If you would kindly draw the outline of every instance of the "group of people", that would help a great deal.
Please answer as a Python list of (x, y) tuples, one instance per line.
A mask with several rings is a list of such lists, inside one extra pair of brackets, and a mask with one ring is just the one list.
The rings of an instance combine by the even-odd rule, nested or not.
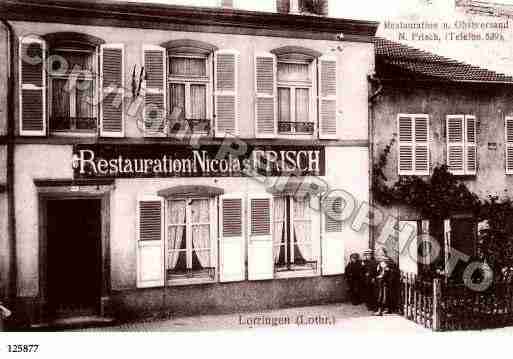
[(383, 313), (392, 313), (395, 306), (395, 293), (396, 283), (398, 279), (398, 271), (395, 264), (387, 254), (386, 250), (382, 249), (380, 255), (375, 258), (373, 250), (369, 249), (363, 252), (363, 260), (357, 252), (350, 255), (350, 260), (346, 267), (345, 272), (349, 289), (350, 298), (353, 305), (358, 305), (364, 302), (369, 310), (375, 312), (375, 315), (383, 315)]

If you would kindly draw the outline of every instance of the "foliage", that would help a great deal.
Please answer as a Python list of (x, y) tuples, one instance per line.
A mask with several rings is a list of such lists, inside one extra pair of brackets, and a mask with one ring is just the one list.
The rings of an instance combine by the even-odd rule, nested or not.
[(311, 13), (312, 14), (323, 15), (323, 11), (325, 7), (328, 0), (302, 0), (300, 3), (301, 9), (299, 9), (303, 12)]
[(434, 168), (431, 176), (422, 177), (414, 176), (400, 176), (396, 182), (390, 185), (385, 174), (389, 154), (396, 139), (392, 139), (384, 149), (373, 168), (372, 188), (374, 199), (383, 206), (388, 206), (395, 204), (410, 206), (420, 212), (423, 217), (432, 220), (438, 220), (450, 218), (452, 214), (460, 213), (473, 214), (478, 221), (486, 221), (487, 225), (480, 230), (478, 238), (478, 255), (482, 258), (498, 273), (505, 268), (513, 267), (513, 201), (508, 198), (500, 200), (496, 197), (481, 199), (474, 193), (457, 177), (451, 174), (446, 165), (439, 165)]

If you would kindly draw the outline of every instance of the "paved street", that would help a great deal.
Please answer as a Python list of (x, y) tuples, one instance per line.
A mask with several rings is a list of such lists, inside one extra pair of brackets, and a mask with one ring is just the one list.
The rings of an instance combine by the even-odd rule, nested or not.
[(372, 316), (363, 305), (355, 306), (348, 304), (335, 304), (319, 306), (282, 309), (269, 311), (249, 313), (218, 315), (207, 315), (188, 317), (173, 318), (166, 320), (157, 320), (126, 324), (110, 327), (83, 329), (87, 331), (194, 331), (217, 330), (250, 330), (254, 328), (285, 328), (289, 329), (300, 328), (327, 328), (331, 327), (349, 331), (353, 333), (357, 332), (366, 333), (385, 333), (389, 334), (395, 332), (420, 333), (426, 333), (430, 331), (397, 315), (386, 315), (382, 317)]

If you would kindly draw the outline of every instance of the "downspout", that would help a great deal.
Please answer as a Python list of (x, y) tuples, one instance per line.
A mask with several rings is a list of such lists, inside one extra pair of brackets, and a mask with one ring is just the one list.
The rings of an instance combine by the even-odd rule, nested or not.
[(4, 19), (0, 19), (5, 26), (8, 34), (8, 54), (7, 59), (8, 63), (7, 86), (7, 137), (6, 182), (7, 194), (8, 216), (8, 235), (10, 247), (9, 251), (10, 255), (8, 297), (10, 305), (13, 306), (17, 295), (17, 269), (16, 227), (15, 213), (14, 194), (14, 141), (15, 137), (14, 132), (15, 121), (14, 116), (14, 61), (13, 57), (15, 53), (15, 38), (14, 31), (10, 23)]
[[(371, 91), (373, 91), (374, 87), (373, 85), (377, 84), (377, 89), (369, 95), (368, 101), (369, 121), (368, 127), (369, 147), (369, 189), (370, 187), (369, 196), (369, 200), (370, 208), (374, 208), (373, 187), (373, 182), (374, 146), (374, 124), (375, 118), (374, 107), (376, 100), (383, 90), (383, 86), (380, 80), (373, 75), (368, 75), (368, 82), (370, 86)], [(371, 227), (369, 242), (369, 248), (375, 250), (375, 227), (373, 224)], [(370, 219), (374, 225), (374, 216)]]

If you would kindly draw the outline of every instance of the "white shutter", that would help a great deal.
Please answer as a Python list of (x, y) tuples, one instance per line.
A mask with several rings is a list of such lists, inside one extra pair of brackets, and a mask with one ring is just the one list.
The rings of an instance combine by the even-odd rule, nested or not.
[(324, 139), (337, 139), (337, 60), (335, 56), (326, 55), (319, 58), (319, 101), (319, 138)]
[(415, 143), (414, 152), (415, 174), (418, 175), (429, 175), (429, 165), (430, 161), (429, 156), (429, 117), (426, 115), (415, 115), (414, 120), (414, 135)]
[(410, 175), (414, 173), (414, 125), (411, 117), (408, 115), (399, 114), (397, 121), (397, 131), (399, 135), (398, 152), (398, 175)]
[(46, 44), (42, 39), (27, 37), (20, 38), (19, 49), (19, 95), (20, 135), (25, 136), (45, 136), (47, 124), (46, 115), (47, 110), (46, 97), (46, 85), (47, 81), (44, 66), (46, 62)]
[(505, 119), (505, 162), (506, 174), (513, 174), (513, 117), (507, 116)]
[(277, 66), (275, 54), (267, 53), (262, 53), (255, 56), (255, 92), (256, 96), (255, 103), (255, 132), (257, 138), (271, 138), (276, 136), (277, 132), (277, 86)]
[(124, 80), (125, 76), (124, 67), (124, 44), (102, 44), (100, 54), (101, 73), (100, 80), (101, 97), (100, 106), (100, 135), (106, 137), (123, 137), (124, 133)]
[(248, 201), (248, 280), (259, 280), (272, 279), (274, 275), (273, 248), (272, 234), (273, 222), (272, 224), (273, 202), (272, 197), (266, 194), (260, 195), (250, 195)]
[(214, 82), (215, 98), (215, 137), (233, 136), (238, 134), (238, 80), (239, 52), (236, 50), (220, 50), (215, 53), (215, 78)]
[[(322, 275), (333, 275), (345, 273), (345, 252), (343, 235), (344, 227), (342, 221), (340, 220), (342, 211), (343, 199), (339, 197), (324, 197), (322, 207), (323, 209), (321, 225), (322, 233), (321, 245), (322, 249), (322, 262), (321, 266), (322, 270)], [(347, 229), (352, 230), (348, 226)]]
[[(419, 234), (418, 221), (399, 221), (399, 268), (402, 272), (416, 274), (418, 273), (417, 256), (418, 247), (417, 235)], [(410, 226), (410, 228), (406, 228), (405, 226)]]
[(444, 222), (444, 271), (448, 272), (447, 271), (450, 258), (451, 240), (451, 220), (449, 219), (445, 219)]
[(465, 174), (465, 147), (464, 143), (465, 143), (464, 127), (465, 119), (463, 115), (448, 115), (446, 121), (447, 151), (447, 165), (451, 173), (455, 175), (461, 175)]
[(475, 175), (477, 172), (477, 121), (475, 116), (467, 115), (465, 118), (465, 148), (466, 152), (465, 156), (466, 168), (466, 175)]
[(150, 137), (161, 137), (166, 135), (167, 115), (166, 84), (166, 73), (167, 69), (166, 62), (166, 50), (162, 47), (151, 45), (143, 45), (143, 61), (145, 70), (144, 91), (144, 135)]
[(141, 288), (148, 287), (156, 287), (164, 285), (165, 275), (164, 245), (164, 210), (163, 199), (159, 197), (147, 196), (138, 199), (137, 212), (137, 287)]
[(241, 196), (232, 194), (228, 195), (224, 195), (220, 197), (220, 221), (221, 225), (220, 232), (220, 242), (219, 246), (220, 256), (220, 282), (226, 282), (241, 281), (245, 279), (245, 250), (243, 220), (243, 216), (244, 202)]

